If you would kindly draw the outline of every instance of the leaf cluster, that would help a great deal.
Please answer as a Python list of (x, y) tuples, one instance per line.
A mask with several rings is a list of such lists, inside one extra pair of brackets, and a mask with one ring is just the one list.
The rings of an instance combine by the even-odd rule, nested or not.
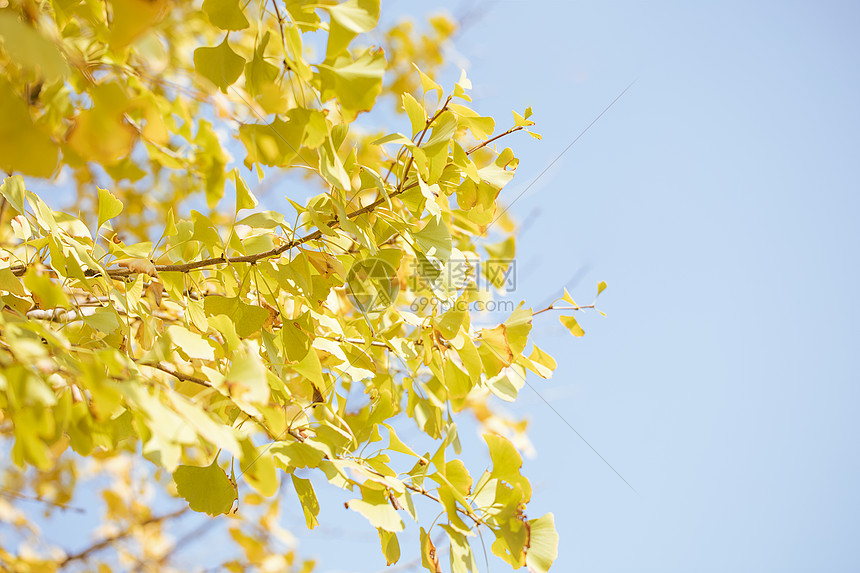
[[(529, 109), (497, 135), (495, 121), (472, 108), (465, 72), (447, 94), (431, 75), (443, 62), (440, 47), (456, 26), (441, 16), (431, 21), (431, 31), (416, 40), (411, 25), (399, 24), (382, 35), (389, 48), (358, 45), (379, 23), (379, 0), (257, 2), (206, 0), (200, 5), (159, 0), (53, 2), (14, 1), (0, 13), (0, 166), (11, 175), (3, 181), (0, 251), (0, 431), (10, 439), (12, 463), (43, 475), (64, 467), (70, 452), (102, 461), (140, 455), (171, 479), (175, 493), (191, 510), (211, 515), (243, 513), (242, 497), (276, 515), (277, 493), (290, 483), (309, 528), (317, 527), (320, 505), (316, 490), (323, 480), (351, 494), (346, 506), (364, 516), (377, 531), (386, 562), (397, 563), (405, 517), (424, 525), (415, 500), (431, 502), (442, 513), (416, 540), (426, 569), (442, 571), (430, 530), (440, 528), (449, 540), (451, 571), (476, 571), (471, 541), (480, 527), (492, 533), (491, 551), (512, 566), (546, 572), (555, 557), (557, 542), (552, 513), (533, 520), (525, 514), (532, 492), (516, 448), (526, 425), (496, 413), (488, 397), (515, 400), (529, 370), (546, 379), (556, 366), (552, 358), (529, 341), (533, 312), (522, 304), (498, 326), (473, 326), (470, 305), (493, 296), (477, 275), (482, 259), (511, 260), (516, 252), (513, 237), (487, 245), (490, 225), (513, 232), (497, 205), (500, 191), (512, 178), (518, 163), (511, 148), (497, 148), (498, 139), (532, 126)], [(267, 182), (297, 171), (320, 192), (302, 203), (288, 196), (296, 216), (257, 208)], [(461, 458), (455, 415), (472, 413), (482, 428), (493, 467), (473, 475)], [(76, 184), (77, 216), (52, 208), (30, 182), (60, 176)], [(375, 107), (381, 97), (393, 98), (402, 114), (398, 132), (366, 133), (353, 122)], [(16, 571), (40, 562), (50, 569), (90, 557), (94, 550), (55, 559), (0, 553), (0, 562)], [(406, 419), (435, 444), (429, 451), (416, 451), (394, 431)], [(248, 568), (268, 553), (238, 526), (230, 534), (246, 551)], [(127, 519), (154, 527), (164, 520), (139, 507)], [(410, 310), (418, 299), (435, 301), (418, 313)]]

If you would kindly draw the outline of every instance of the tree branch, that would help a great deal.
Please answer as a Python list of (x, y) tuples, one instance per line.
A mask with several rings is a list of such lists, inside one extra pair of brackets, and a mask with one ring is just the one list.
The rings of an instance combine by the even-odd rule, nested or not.
[(582, 306), (575, 306), (577, 305), (566, 307), (555, 307), (551, 304), (545, 308), (538, 311), (533, 312), (532, 315), (533, 316), (552, 310), (568, 310), (579, 311), (587, 309), (594, 309), (596, 308), (594, 304)]
[(72, 562), (86, 559), (93, 553), (101, 550), (131, 535), (135, 528), (144, 526), (174, 518), (180, 516), (189, 510), (185, 507), (170, 513), (159, 516), (151, 517), (116, 534), (108, 537), (92, 545), (85, 549), (71, 555), (67, 555), (58, 565), (58, 568), (62, 568)]
[(160, 364), (142, 363), (138, 363), (139, 365), (153, 368), (164, 372), (180, 380), (185, 381), (212, 388), (211, 382), (194, 376), (188, 375), (167, 367)]
[(470, 154), (476, 151), (501, 138), (515, 132), (523, 129), (523, 126), (517, 126), (512, 128), (511, 128), (506, 131), (483, 142), (475, 146), (466, 152), (468, 156)]
[(65, 511), (73, 511), (79, 513), (84, 513), (87, 511), (83, 508), (77, 507), (36, 497), (26, 495), (4, 488), (0, 488), (0, 495), (25, 501), (40, 503), (59, 508)]

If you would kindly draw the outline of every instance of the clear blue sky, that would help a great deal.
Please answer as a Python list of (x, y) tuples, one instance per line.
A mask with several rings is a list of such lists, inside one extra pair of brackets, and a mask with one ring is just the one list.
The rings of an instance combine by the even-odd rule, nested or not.
[[(635, 494), (526, 387), (514, 412), (532, 419), (531, 437), (538, 454), (524, 468), (535, 488), (530, 516), (553, 511), (562, 541), (554, 572), (788, 572), (860, 570), (857, 534), (860, 529), (860, 430), (858, 261), (860, 198), (860, 4), (849, 2), (575, 2), (522, 0), (433, 3), (457, 16), (474, 9), (472, 24), (455, 41), (456, 56), (467, 63), (477, 110), (503, 119), (532, 105), (543, 142), (524, 137), (509, 140), (522, 160), (517, 176), (501, 195), (509, 203), (634, 79), (637, 83), (510, 210), (525, 227), (518, 245), (518, 298), (537, 307), (577, 275), (571, 293), (588, 303), (600, 279), (610, 283), (599, 303), (609, 317), (584, 316), (585, 339), (574, 340), (548, 312), (535, 319), (534, 340), (559, 360), (554, 379), (531, 383), (640, 493)], [(321, 571), (372, 572), (384, 568), (375, 531), (320, 491), (323, 508), (318, 534), (307, 535), (293, 499), (285, 500), (305, 552), (321, 558)], [(431, 3), (383, 1), (384, 18), (431, 13)], [(466, 448), (480, 466), (484, 455), (479, 443), (466, 435)], [(189, 563), (211, 552), (212, 543), (189, 550)], [(407, 561), (418, 536), (401, 539)], [(490, 571), (506, 571), (502, 562), (490, 560)]]

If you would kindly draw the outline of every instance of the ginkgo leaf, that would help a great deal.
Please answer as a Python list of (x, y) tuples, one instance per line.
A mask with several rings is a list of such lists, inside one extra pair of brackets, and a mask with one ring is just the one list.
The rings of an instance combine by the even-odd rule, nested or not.
[(178, 325), (172, 325), (167, 328), (167, 332), (175, 345), (185, 354), (191, 358), (195, 358), (205, 360), (214, 360), (214, 349), (208, 340), (207, 340), (200, 335), (192, 332), (186, 328)]
[(225, 37), (221, 44), (215, 47), (205, 47), (197, 48), (194, 52), (193, 58), (195, 69), (198, 73), (216, 85), (223, 93), (227, 93), (227, 88), (238, 80), (244, 70), (245, 60), (233, 51)]
[(24, 201), (26, 197), (26, 192), (23, 178), (19, 175), (5, 178), (2, 184), (0, 184), (0, 193), (18, 213), (24, 214)]
[(559, 316), (560, 320), (563, 325), (576, 337), (581, 337), (585, 335), (584, 331), (581, 327), (576, 320), (574, 316)]
[(526, 565), (531, 573), (547, 573), (558, 554), (558, 547), (559, 537), (555, 527), (553, 514), (549, 513), (541, 517), (528, 521), (529, 531), (529, 545), (526, 555)]
[(307, 115), (298, 113), (292, 113), (288, 115), (288, 122), (276, 116), (271, 124), (250, 124), (242, 125), (239, 129), (239, 136), (248, 153), (245, 163), (248, 167), (255, 162), (259, 162), (267, 166), (285, 166), (290, 164), (294, 159), (303, 157), (299, 153), (307, 126)]
[(249, 23), (240, 6), (239, 0), (204, 0), (202, 8), (209, 18), (210, 22), (221, 29), (237, 31), (248, 27)]
[(417, 134), (426, 127), (426, 122), (427, 120), (426, 113), (423, 107), (410, 93), (404, 93), (401, 97), (402, 104), (410, 120), (412, 127), (412, 134), (413, 136)]
[(110, 333), (117, 329), (120, 323), (116, 314), (112, 309), (98, 308), (94, 313), (83, 317), (83, 321), (91, 327), (105, 333)]
[[(115, 217), (121, 213), (123, 209), (123, 205), (121, 201), (116, 198), (110, 191), (98, 187), (98, 195), (99, 199), (98, 208), (98, 227), (100, 228), (106, 221)], [(154, 271), (154, 266), (152, 270)]]
[(110, 44), (114, 49), (121, 50), (138, 38), (148, 29), (165, 15), (169, 5), (168, 0), (111, 0), (110, 4), (113, 16), (110, 28)]
[(301, 505), (305, 518), (308, 529), (314, 529), (318, 524), (317, 518), (320, 508), (317, 498), (310, 480), (300, 478), (293, 474), (292, 481)]
[(204, 512), (212, 516), (228, 513), (237, 497), (236, 487), (217, 463), (217, 458), (208, 466), (203, 467), (183, 465), (178, 466), (173, 473), (173, 479), (176, 485), (178, 494), (187, 501), (191, 509), (198, 512)]
[(451, 257), (452, 241), (451, 234), (449, 228), (441, 218), (435, 217), (430, 217), (422, 229), (414, 234), (417, 245), (423, 254), (444, 263)]
[(379, 14), (380, 4), (379, 0), (348, 0), (345, 2), (330, 6), (325, 6), (331, 15), (332, 19), (348, 30), (355, 33), (367, 32), (373, 29), (376, 25), (379, 18)]
[(382, 81), (385, 68), (385, 58), (381, 49), (374, 50), (369, 49), (364, 52), (354, 61), (348, 56), (342, 56), (332, 63), (319, 65), (323, 88), (322, 93), (324, 101), (336, 97), (339, 102), (348, 121), (354, 119), (358, 112), (371, 110), (382, 88)]
[(400, 548), (398, 539), (396, 533), (393, 533), (381, 528), (377, 528), (383, 554), (386, 560), (386, 565), (390, 566), (398, 561), (400, 557)]
[(391, 532), (398, 532), (403, 530), (405, 526), (403, 521), (386, 496), (384, 491), (362, 487), (362, 498), (349, 500), (345, 504), (346, 507), (362, 514), (375, 527)]
[(296, 468), (317, 467), (323, 459), (326, 453), (308, 443), (302, 442), (280, 442), (270, 447), (270, 451), (277, 461), (281, 462), (282, 468), (286, 471), (292, 472)]
[(204, 308), (207, 315), (217, 315), (222, 314), (228, 316), (234, 323), (238, 335), (243, 338), (260, 331), (270, 315), (268, 310), (259, 306), (248, 304), (237, 298), (215, 295), (204, 298)]
[(233, 356), (230, 368), (225, 380), (231, 395), (245, 402), (265, 404), (270, 394), (265, 365), (255, 353), (238, 353)]
[(249, 440), (244, 440), (243, 445), (243, 454), (240, 461), (240, 466), (243, 478), (259, 493), (264, 496), (269, 497), (277, 492), (279, 484), (278, 472), (271, 453), (266, 446), (255, 447)]
[(14, 273), (8, 268), (2, 268), (0, 271), (0, 289), (4, 290), (18, 296), (26, 296), (26, 292), (20, 279), (14, 275)]
[(440, 565), (436, 548), (428, 533), (422, 527), (420, 531), (421, 557), (423, 567), (432, 573), (443, 573)]
[(239, 173), (238, 168), (233, 170), (233, 175), (236, 188), (236, 212), (237, 212), (243, 209), (251, 209), (256, 207), (258, 202), (250, 190), (247, 184)]
[(607, 287), (607, 283), (604, 281), (600, 281), (597, 286), (597, 295), (599, 296)]

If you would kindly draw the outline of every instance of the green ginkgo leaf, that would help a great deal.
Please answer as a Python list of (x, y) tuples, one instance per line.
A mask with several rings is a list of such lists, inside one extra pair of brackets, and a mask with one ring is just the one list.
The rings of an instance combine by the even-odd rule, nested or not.
[(196, 72), (209, 80), (225, 94), (229, 86), (236, 82), (243, 72), (245, 60), (230, 48), (226, 36), (222, 43), (215, 47), (205, 47), (197, 48), (194, 52), (193, 59)]
[(209, 18), (210, 22), (221, 29), (237, 31), (247, 28), (250, 25), (239, 4), (239, 0), (204, 0), (202, 8)]
[(228, 513), (237, 497), (237, 489), (217, 463), (217, 457), (210, 465), (204, 467), (181, 465), (173, 472), (173, 478), (176, 485), (178, 494), (187, 501), (191, 509), (198, 512), (204, 512), (212, 516)]

